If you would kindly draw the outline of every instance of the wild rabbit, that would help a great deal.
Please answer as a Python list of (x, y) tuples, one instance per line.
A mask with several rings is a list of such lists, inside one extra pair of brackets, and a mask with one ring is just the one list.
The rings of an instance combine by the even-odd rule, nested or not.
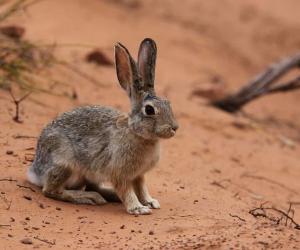
[(31, 183), (42, 187), (45, 196), (60, 200), (83, 204), (103, 204), (107, 202), (99, 192), (83, 190), (86, 184), (91, 183), (98, 186), (107, 181), (111, 183), (116, 193), (130, 214), (151, 214), (151, 208), (160, 208), (159, 202), (151, 197), (146, 186), (144, 177), (145, 173), (155, 166), (159, 159), (159, 138), (169, 138), (175, 135), (178, 125), (174, 117), (169, 101), (156, 96), (154, 88), (154, 78), (157, 49), (155, 42), (151, 39), (147, 38), (142, 41), (139, 50), (137, 64), (132, 58), (127, 49), (118, 42), (115, 46), (115, 60), (117, 76), (121, 86), (127, 93), (131, 102), (131, 111), (127, 114), (109, 107), (93, 106), (80, 107), (61, 115), (45, 127), (38, 140), (35, 159), (28, 171), (28, 178)]

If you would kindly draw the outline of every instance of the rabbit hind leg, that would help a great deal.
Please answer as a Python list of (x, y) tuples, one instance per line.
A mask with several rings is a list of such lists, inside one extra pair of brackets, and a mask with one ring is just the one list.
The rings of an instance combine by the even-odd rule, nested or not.
[(95, 192), (79, 190), (66, 190), (65, 188), (66, 184), (71, 177), (72, 179), (72, 169), (64, 166), (57, 165), (54, 166), (47, 172), (43, 188), (43, 192), (46, 197), (52, 198), (58, 200), (70, 202), (78, 204), (89, 204), (94, 205), (98, 204), (101, 205), (106, 203), (106, 201), (99, 193)]
[(101, 186), (102, 185), (98, 185), (89, 181), (86, 181), (85, 186), (86, 184), (86, 190), (89, 191), (94, 191), (100, 193), (100, 195), (104, 197), (108, 202), (115, 202), (120, 203), (121, 201), (120, 199), (113, 188)]

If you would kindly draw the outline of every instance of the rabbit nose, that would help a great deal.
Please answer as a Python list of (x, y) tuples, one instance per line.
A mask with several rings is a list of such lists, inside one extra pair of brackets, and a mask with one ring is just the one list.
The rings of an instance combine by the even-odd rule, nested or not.
[(178, 124), (173, 124), (175, 125), (172, 125), (171, 129), (175, 132), (176, 132), (179, 127)]

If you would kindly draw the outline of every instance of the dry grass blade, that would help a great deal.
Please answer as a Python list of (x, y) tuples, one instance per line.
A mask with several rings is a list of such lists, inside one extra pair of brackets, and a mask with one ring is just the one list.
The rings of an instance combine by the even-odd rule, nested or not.
[[(12, 4), (4, 11), (0, 13), (0, 22), (4, 21), (6, 19), (17, 12), (21, 10), (25, 10), (29, 7), (43, 0), (31, 0), (33, 1), (25, 0), (17, 0)], [(1, 2), (0, 0), (0, 5), (4, 5), (9, 1), (3, 0)]]
[[(22, 89), (31, 89), (31, 86), (26, 86), (23, 79), (24, 77), (24, 73), (29, 73), (34, 74), (51, 63), (53, 56), (49, 48), (40, 48), (29, 42), (21, 38), (25, 30), (22, 26), (3, 26), (0, 31), (0, 88), (9, 90), (13, 83), (17, 84)], [(43, 0), (17, 0), (15, 1), (1, 1), (0, 4), (3, 10), (0, 13), (0, 23), (20, 10), (24, 10), (30, 6)], [(16, 39), (16, 32), (19, 35)]]
[(21, 9), (24, 2), (25, 4), (26, 0), (18, 0), (14, 2), (9, 8), (4, 11), (5, 12), (0, 13), (0, 22), (4, 21), (7, 18), (13, 14), (17, 11)]

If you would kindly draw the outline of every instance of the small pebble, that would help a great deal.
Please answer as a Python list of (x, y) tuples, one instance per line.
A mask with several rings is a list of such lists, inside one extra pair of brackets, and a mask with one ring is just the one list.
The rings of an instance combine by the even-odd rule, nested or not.
[(7, 150), (6, 153), (7, 155), (11, 155), (15, 152), (12, 150)]
[(29, 245), (33, 244), (32, 240), (28, 238), (25, 238), (21, 240), (21, 243)]

